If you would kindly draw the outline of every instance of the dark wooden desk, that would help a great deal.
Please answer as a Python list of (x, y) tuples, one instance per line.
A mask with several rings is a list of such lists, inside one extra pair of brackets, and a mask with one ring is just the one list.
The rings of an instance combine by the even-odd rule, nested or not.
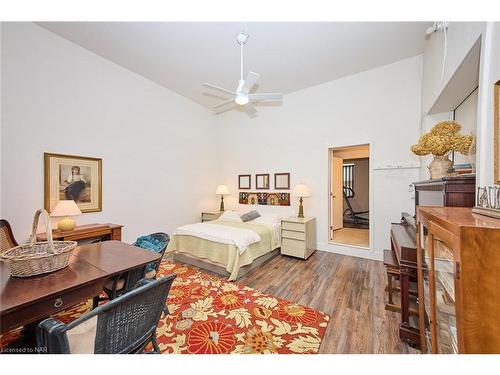
[(150, 263), (159, 259), (159, 254), (117, 241), (107, 241), (97, 243), (82, 245), (76, 248), (73, 253), (68, 267), (52, 273), (26, 278), (12, 278), (4, 262), (0, 262), (0, 333), (34, 322), (58, 312), (89, 298), (96, 296), (102, 291), (103, 283), (107, 278)]
[[(53, 229), (52, 231), (53, 239), (61, 241), (77, 241), (96, 242), (106, 240), (114, 240), (121, 241), (121, 231), (123, 226), (118, 224), (88, 224), (76, 226), (73, 230), (67, 231), (62, 231), (58, 229)], [(37, 235), (37, 241), (47, 241), (46, 233), (41, 233)]]

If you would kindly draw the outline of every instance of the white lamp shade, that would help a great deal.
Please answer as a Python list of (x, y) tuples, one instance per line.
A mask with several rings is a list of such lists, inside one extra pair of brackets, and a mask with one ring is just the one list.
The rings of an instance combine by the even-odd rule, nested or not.
[(305, 184), (300, 183), (295, 186), (293, 192), (293, 196), (298, 197), (308, 197), (310, 196), (310, 192), (308, 186)]
[(229, 190), (227, 186), (228, 185), (218, 185), (217, 189), (216, 190), (216, 194), (219, 195), (227, 195), (229, 194)]
[(51, 213), (50, 216), (56, 217), (73, 216), (80, 215), (82, 214), (80, 210), (74, 200), (60, 200), (54, 209)]

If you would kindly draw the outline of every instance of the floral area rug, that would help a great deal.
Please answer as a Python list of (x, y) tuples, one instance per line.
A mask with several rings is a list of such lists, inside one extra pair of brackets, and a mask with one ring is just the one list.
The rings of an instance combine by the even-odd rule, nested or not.
[[(280, 353), (284, 354), (299, 353), (317, 353), (329, 321), (329, 316), (323, 312), (269, 295), (253, 289), (204, 273), (193, 268), (163, 260), (159, 272), (159, 277), (175, 273), (177, 276), (171, 288), (167, 302), (170, 315), (161, 319), (157, 331), (157, 339), (162, 353), (193, 354), (223, 354)], [(63, 312), (54, 317), (68, 323), (92, 308), (92, 301), (89, 300)], [(0, 347), (5, 346), (19, 335), (19, 329), (7, 333), (1, 337)]]

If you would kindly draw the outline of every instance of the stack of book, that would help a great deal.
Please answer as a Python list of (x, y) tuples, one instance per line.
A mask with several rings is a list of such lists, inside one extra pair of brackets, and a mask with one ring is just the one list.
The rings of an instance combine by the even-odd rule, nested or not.
[(454, 164), (452, 168), (454, 173), (457, 175), (468, 174), (474, 173), (473, 172), (472, 165), (468, 163), (463, 163), (465, 164)]

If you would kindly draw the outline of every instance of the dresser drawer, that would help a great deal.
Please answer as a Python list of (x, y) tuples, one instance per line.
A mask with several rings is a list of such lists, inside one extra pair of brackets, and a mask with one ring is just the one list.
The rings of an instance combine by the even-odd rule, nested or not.
[(304, 224), (300, 223), (295, 223), (284, 221), (282, 223), (282, 229), (287, 230), (303, 232), (305, 232), (305, 228)]
[(285, 230), (286, 229), (282, 230), (282, 238), (292, 239), (304, 241), (305, 239), (305, 234), (304, 232)]
[(283, 238), (282, 241), (282, 248), (286, 248), (295, 249), (299, 250), (304, 251), (306, 247), (305, 241), (292, 239), (287, 238)]
[(291, 256), (304, 259), (306, 258), (306, 254), (305, 243), (306, 242), (292, 239), (283, 238), (282, 240), (281, 253), (283, 255)]
[(49, 297), (44, 300), (26, 306), (1, 316), (1, 332), (4, 332), (10, 329), (15, 328), (20, 325), (25, 325), (34, 321), (45, 318), (95, 296), (99, 294), (102, 289), (102, 283), (83, 285), (75, 289), (53, 297)]

